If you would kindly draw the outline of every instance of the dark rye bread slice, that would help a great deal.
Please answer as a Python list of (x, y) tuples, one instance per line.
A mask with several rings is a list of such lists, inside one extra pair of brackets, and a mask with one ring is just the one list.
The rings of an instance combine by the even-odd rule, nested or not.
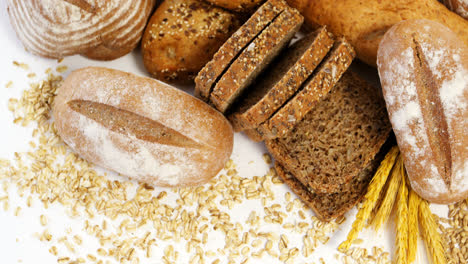
[(364, 196), (367, 190), (368, 185), (384, 157), (385, 152), (389, 148), (382, 147), (381, 151), (374, 158), (366, 167), (355, 175), (349, 183), (341, 185), (338, 191), (331, 193), (321, 193), (305, 186), (290, 173), (279, 163), (275, 161), (275, 169), (278, 175), (290, 188), (295, 194), (299, 196), (304, 203), (313, 210), (318, 218), (323, 221), (329, 221), (343, 215), (358, 203)]
[(328, 95), (322, 98), (310, 112), (284, 137), (266, 141), (266, 145), (271, 155), (306, 186), (320, 192), (336, 192), (342, 184), (350, 182), (354, 175), (366, 167), (380, 149), (388, 137), (391, 129), (383, 98), (379, 90), (373, 87), (353, 73), (349, 71), (343, 75), (340, 81)]
[(305, 83), (304, 87), (291, 99), (269, 119), (257, 128), (258, 131), (262, 136), (264, 140), (282, 137), (286, 134), (297, 124), (301, 121), (304, 117), (322, 98), (328, 94), (351, 64), (355, 56), (355, 52), (351, 45), (342, 37), (334, 45), (332, 49), (313, 74)]
[(241, 52), (246, 47), (288, 6), (286, 2), (282, 0), (269, 0), (260, 7), (256, 11), (220, 48), (214, 55), (212, 60), (205, 65), (200, 71), (195, 79), (195, 95), (201, 99), (208, 100), (212, 89), (223, 73)]
[(234, 111), (228, 117), (232, 124), (235, 131), (240, 131), (255, 128), (265, 121), (285, 103), (301, 86), (323, 59), (334, 44), (333, 36), (327, 31), (325, 27), (321, 27), (295, 43), (291, 46), (276, 59), (272, 62), (268, 68), (259, 76), (257, 81), (241, 97), (233, 107)]
[(303, 18), (297, 10), (292, 8), (287, 8), (265, 29), (248, 46), (230, 66), (228, 70), (223, 74), (213, 89), (210, 96), (210, 101), (220, 112), (224, 113), (232, 104), (236, 98), (242, 94), (242, 93), (282, 50), (287, 46), (294, 35), (300, 28), (303, 22)]

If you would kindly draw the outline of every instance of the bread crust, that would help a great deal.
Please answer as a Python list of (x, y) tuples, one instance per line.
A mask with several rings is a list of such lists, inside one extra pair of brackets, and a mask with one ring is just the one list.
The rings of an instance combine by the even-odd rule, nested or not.
[(144, 33), (141, 45), (144, 65), (148, 72), (157, 79), (167, 82), (187, 84), (192, 82), (199, 71), (213, 56), (218, 49), (240, 25), (240, 16), (228, 11), (198, 0), (165, 0), (156, 10), (149, 21)]
[(354, 49), (351, 46), (343, 37), (335, 43), (335, 45), (327, 57), (318, 68), (316, 73), (311, 76), (309, 81), (304, 84), (302, 89), (279, 110), (264, 123), (257, 127), (257, 129), (264, 139), (272, 139), (285, 136), (295, 125), (301, 121), (304, 117), (314, 106), (324, 96), (332, 89), (350, 65), (355, 55)]
[(468, 1), (466, 0), (442, 0), (441, 2), (450, 10), (456, 13), (462, 17), (466, 19), (468, 19)]
[(207, 63), (198, 74), (195, 80), (195, 95), (203, 100), (208, 101), (213, 88), (216, 83), (223, 73), (246, 46), (276, 17), (288, 6), (284, 0), (270, 0), (265, 3), (239, 28), (219, 49), (214, 55), (212, 60)]
[[(333, 45), (334, 39), (324, 26), (322, 27), (297, 42), (292, 46), (288, 47), (286, 52), (279, 56), (283, 56), (280, 60), (276, 60), (265, 72), (262, 79), (254, 84), (243, 98), (250, 97), (257, 92), (257, 89), (263, 90), (270, 89), (255, 104), (251, 105), (246, 109), (242, 102), (237, 106), (238, 108), (228, 118), (231, 122), (235, 131), (240, 131), (257, 127), (264, 122), (286, 102), (297, 91), (326, 55)], [(284, 73), (276, 71), (285, 65), (281, 64), (291, 65), (289, 69)], [(302, 52), (295, 62), (284, 61), (294, 59), (299, 49)], [(305, 51), (303, 45), (307, 45)], [(254, 98), (259, 96), (253, 96)]]
[(389, 115), (401, 151), (412, 188), (422, 197), (431, 202), (440, 203), (453, 203), (468, 197), (468, 49), (459, 39), (456, 34), (443, 25), (430, 20), (409, 20), (398, 23), (386, 33), (379, 48), (377, 64)]
[(43, 57), (59, 59), (70, 55), (81, 54), (92, 59), (105, 60), (111, 60), (127, 54), (135, 48), (140, 41), (142, 33), (156, 0), (144, 0), (135, 2), (130, 0), (92, 1), (76, 1), (54, 0), (47, 1), (31, 0), (22, 1), (18, 0), (7, 0), (8, 10), (11, 23), (23, 45), (29, 52)]
[(258, 35), (229, 67), (216, 84), (210, 96), (210, 102), (220, 111), (224, 113), (232, 104), (237, 97), (245, 90), (262, 71), (275, 57), (281, 50), (287, 46), (292, 38), (299, 29), (303, 21), (303, 17), (294, 9), (288, 8), (283, 12), (266, 28)]
[(266, 0), (205, 0), (213, 4), (223, 8), (238, 12), (250, 12), (260, 5), (261, 3), (265, 1)]
[(53, 110), (57, 132), (68, 145), (85, 159), (103, 167), (110, 169), (141, 182), (159, 186), (190, 186), (205, 183), (220, 171), (231, 154), (233, 145), (233, 133), (229, 122), (218, 112), (201, 101), (175, 88), (153, 79), (136, 76), (132, 74), (104, 68), (89, 67), (72, 72), (66, 79), (58, 91)]
[(450, 11), (442, 4), (435, 0), (385, 0), (373, 1), (351, 0), (330, 1), (328, 0), (287, 0), (290, 5), (299, 9), (304, 16), (306, 23), (313, 27), (315, 25), (327, 25), (330, 31), (337, 36), (344, 36), (349, 40), (356, 50), (358, 58), (370, 65), (376, 66), (377, 49), (383, 36), (388, 29), (395, 24), (403, 20), (418, 19), (426, 19), (435, 21), (445, 25), (451, 29), (459, 38), (463, 42), (468, 46), (468, 21), (456, 14)]

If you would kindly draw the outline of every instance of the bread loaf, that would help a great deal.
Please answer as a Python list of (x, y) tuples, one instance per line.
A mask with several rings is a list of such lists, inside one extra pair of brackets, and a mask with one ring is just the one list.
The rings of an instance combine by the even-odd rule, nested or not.
[(446, 7), (466, 19), (468, 19), (468, 0), (444, 0), (442, 1)]
[(468, 198), (468, 49), (456, 34), (441, 24), (427, 20), (408, 20), (396, 24), (384, 36), (378, 51), (378, 69), (390, 118), (404, 161), (411, 185), (420, 196), (431, 202), (442, 203), (452, 203)]
[(218, 112), (201, 101), (179, 90), (153, 79), (140, 77), (127, 73), (104, 68), (89, 67), (72, 72), (65, 80), (58, 92), (53, 109), (57, 132), (68, 145), (85, 159), (103, 167), (110, 169), (144, 183), (161, 186), (186, 186), (204, 183), (217, 174), (223, 167), (231, 153), (233, 145), (233, 133), (229, 122)]
[(249, 12), (251, 11), (261, 4), (261, 3), (265, 1), (266, 0), (205, 0), (215, 5), (231, 10), (238, 12)]
[(381, 0), (377, 1), (347, 0), (334, 1), (326, 0), (287, 0), (290, 5), (299, 9), (304, 16), (307, 24), (311, 26), (317, 25), (326, 25), (331, 32), (338, 36), (343, 35), (348, 39), (356, 50), (358, 58), (371, 65), (375, 66), (378, 46), (382, 37), (391, 26), (403, 20), (414, 19), (427, 19), (439, 22), (450, 28), (459, 38), (463, 42), (468, 46), (468, 21), (450, 11), (442, 4), (435, 0)]
[(199, 0), (166, 0), (158, 7), (152, 16), (145, 30), (142, 41), (142, 52), (144, 65), (148, 72), (156, 78), (167, 82), (184, 83), (191, 83), (199, 71), (208, 61), (212, 59), (213, 55), (240, 25), (240, 21), (239, 16), (228, 11), (211, 5)]
[(93, 59), (104, 60), (111, 60), (127, 54), (135, 48), (140, 40), (142, 33), (154, 4), (156, 0), (143, 0), (139, 1), (125, 0), (15, 0), (8, 0), (8, 11), (11, 23), (26, 50), (34, 54), (50, 58), (62, 58), (69, 55), (80, 54)]

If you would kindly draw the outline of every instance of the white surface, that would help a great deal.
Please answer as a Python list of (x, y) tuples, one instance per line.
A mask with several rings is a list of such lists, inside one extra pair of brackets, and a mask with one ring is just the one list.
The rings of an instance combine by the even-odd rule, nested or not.
[[(12, 97), (19, 98), (21, 92), (29, 82), (40, 80), (46, 68), (58, 66), (56, 61), (39, 58), (24, 51), (9, 23), (4, 0), (0, 4), (0, 34), (2, 41), (0, 48), (0, 67), (1, 71), (0, 86), (0, 120), (1, 126), (0, 135), (0, 158), (12, 158), (14, 152), (23, 152), (28, 150), (28, 143), (31, 138), (31, 127), (25, 128), (12, 124), (12, 114), (7, 110), (7, 100)], [(10, 209), (7, 213), (0, 209), (0, 263), (26, 263), (30, 264), (43, 263), (55, 263), (57, 258), (47, 251), (53, 244), (39, 241), (34, 234), (43, 230), (39, 222), (40, 214), (46, 214), (50, 222), (49, 229), (52, 234), (63, 234), (66, 228), (72, 227), (74, 233), (79, 233), (83, 218), (70, 219), (65, 213), (65, 208), (59, 204), (55, 204), (45, 211), (36, 199), (34, 208), (28, 208), (25, 204), (25, 198), (18, 197), (14, 192), (10, 192)], [(234, 152), (232, 158), (238, 166), (239, 173), (244, 177), (260, 176), (265, 174), (268, 168), (262, 159), (262, 155), (266, 150), (263, 144), (256, 144), (250, 141), (242, 134), (236, 134)], [(115, 61), (107, 62), (92, 61), (80, 56), (67, 57), (62, 64), (68, 66), (70, 70), (92, 65), (108, 67), (131, 72), (142, 75), (146, 75), (139, 52), (135, 52)], [(354, 218), (355, 208), (347, 215), (347, 221), (340, 226), (328, 244), (319, 246), (313, 255), (306, 259), (300, 254), (294, 263), (311, 262), (318, 261), (321, 256), (328, 263), (337, 263), (335, 257), (336, 249), (340, 242), (344, 240)], [(376, 234), (369, 230), (364, 231), (360, 236), (365, 241), (359, 246), (371, 249), (373, 245), (383, 247), (393, 255), (394, 229), (390, 223), (386, 230)], [(259, 200), (252, 200), (241, 205), (236, 205), (230, 214), (234, 221), (243, 222), (251, 211), (263, 212), (263, 208)], [(83, 245), (78, 250), (80, 256), (95, 252), (97, 248), (97, 241), (88, 235)], [(161, 263), (160, 258), (165, 246), (156, 248), (155, 258), (150, 260), (140, 257), (141, 263)], [(274, 186), (277, 202), (281, 204), (288, 189), (286, 186)], [(218, 233), (213, 231), (210, 235), (209, 247), (223, 242)], [(300, 235), (286, 233), (289, 237), (290, 241), (301, 249), (301, 243), (302, 239)], [(248, 263), (278, 263), (277, 259), (266, 257), (260, 260), (256, 259)], [(13, 60), (29, 64), (30, 70), (26, 71), (12, 65)], [(187, 263), (189, 257), (184, 255), (184, 249), (181, 245), (179, 263)], [(23, 209), (19, 218), (13, 215), (13, 209), (20, 205)], [(424, 250), (420, 243), (419, 252), (420, 263), (425, 263)], [(261, 229), (272, 231), (278, 230), (279, 226), (268, 225)], [(34, 72), (38, 74), (37, 78), (30, 80), (25, 75), (30, 72)], [(288, 220), (292, 222), (301, 220), (297, 215), (291, 215)], [(10, 80), (14, 82), (13, 87), (6, 89), (5, 84)], [(438, 206), (436, 212), (444, 213), (446, 207)], [(227, 263), (227, 258), (219, 256), (223, 263)], [(162, 241), (157, 245), (165, 245)], [(309, 217), (313, 213), (308, 211)], [(110, 259), (112, 263), (116, 260)]]

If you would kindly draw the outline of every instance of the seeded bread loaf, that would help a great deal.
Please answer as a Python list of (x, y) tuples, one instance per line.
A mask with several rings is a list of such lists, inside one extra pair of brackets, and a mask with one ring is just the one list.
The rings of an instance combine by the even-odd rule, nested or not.
[(239, 16), (228, 11), (198, 0), (165, 0), (156, 10), (152, 16), (145, 30), (141, 44), (144, 65), (148, 72), (156, 78), (167, 82), (184, 83), (191, 83), (202, 67), (211, 59), (213, 55), (218, 49), (240, 25), (240, 21)]
[(349, 183), (354, 176), (368, 166), (385, 142), (390, 132), (391, 128), (381, 93), (375, 88), (366, 83), (353, 73), (348, 71), (331, 91), (320, 99), (312, 110), (288, 133), (284, 137), (266, 141), (266, 145), (273, 157), (306, 186), (320, 192), (336, 192), (344, 184)]
[(212, 60), (207, 63), (200, 71), (195, 79), (195, 95), (203, 100), (208, 101), (211, 91), (216, 83), (229, 66), (250, 43), (261, 33), (263, 29), (267, 27), (287, 6), (286, 2), (283, 0), (270, 0), (265, 3), (239, 28), (219, 49), (214, 55)]
[(254, 80), (269, 64), (289, 43), (292, 38), (302, 25), (303, 19), (297, 10), (291, 8), (287, 8), (248, 45), (229, 67), (216, 84), (210, 96), (210, 101), (219, 111), (224, 113), (243, 92)]
[(331, 35), (324, 26), (314, 32), (306, 36), (290, 47), (273, 62), (268, 68), (238, 101), (240, 102), (234, 106), (234, 112), (229, 115), (229, 119), (235, 131), (255, 128), (265, 121), (285, 103), (300, 87), (326, 55), (332, 46), (334, 41)]
[(277, 161), (275, 164), (275, 169), (278, 175), (300, 199), (306, 203), (314, 212), (319, 219), (323, 221), (328, 221), (341, 216), (348, 211), (362, 199), (365, 194), (370, 181), (382, 159), (383, 155), (380, 154), (376, 156), (374, 160), (371, 161), (369, 165), (352, 178), (352, 179), (349, 183), (341, 185), (341, 187), (338, 191), (331, 193), (321, 193), (305, 186), (281, 165)]
[(68, 145), (85, 159), (96, 164), (147, 184), (162, 186), (190, 186), (204, 183), (216, 175), (224, 166), (232, 151), (233, 141), (233, 133), (230, 124), (220, 113), (201, 101), (180, 90), (151, 78), (139, 77), (129, 73), (103, 68), (89, 67), (72, 72), (58, 90), (53, 109), (57, 132)]
[(257, 129), (264, 139), (271, 139), (284, 136), (297, 124), (301, 121), (304, 117), (323, 97), (327, 95), (350, 65), (355, 55), (353, 48), (345, 39), (342, 38), (335, 43), (332, 49), (327, 56), (319, 66), (316, 71), (305, 83), (302, 89), (271, 117), (261, 125)]
[(215, 5), (231, 10), (238, 12), (249, 12), (253, 10), (257, 7), (263, 2), (266, 0), (205, 0)]

